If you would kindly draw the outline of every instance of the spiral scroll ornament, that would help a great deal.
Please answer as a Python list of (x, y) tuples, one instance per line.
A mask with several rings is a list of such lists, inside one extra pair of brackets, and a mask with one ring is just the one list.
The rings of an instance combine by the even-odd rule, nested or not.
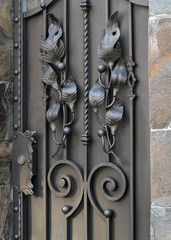
[[(103, 202), (98, 202), (97, 198), (93, 197), (99, 195), (96, 193), (101, 192), (102, 196), (106, 199), (110, 201), (116, 201), (120, 200), (123, 196), (125, 192), (126, 188), (126, 179), (121, 169), (114, 164), (109, 162), (107, 163), (101, 163), (93, 168), (89, 175), (88, 182), (88, 195), (91, 203), (98, 212), (102, 217), (106, 217), (105, 214), (105, 210), (106, 210), (103, 205)], [(101, 191), (98, 191), (98, 187), (99, 189)]]
[[(53, 164), (49, 170), (48, 175), (48, 184), (51, 191), (58, 197), (62, 197), (64, 198), (64, 202), (66, 201), (62, 207), (62, 210), (64, 214), (68, 217), (72, 215), (78, 207), (80, 204), (83, 194), (83, 180), (82, 175), (78, 166), (71, 161), (67, 160), (59, 160)], [(71, 204), (75, 199), (76, 201), (77, 202), (73, 205), (75, 206), (68, 205), (68, 200)]]

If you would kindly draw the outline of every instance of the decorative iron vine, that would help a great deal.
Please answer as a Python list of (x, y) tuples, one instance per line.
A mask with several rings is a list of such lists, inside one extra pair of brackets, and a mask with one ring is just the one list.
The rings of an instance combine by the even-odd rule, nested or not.
[[(99, 123), (103, 128), (98, 131), (98, 135), (102, 140), (103, 150), (108, 154), (112, 154), (118, 163), (121, 163), (121, 161), (114, 152), (113, 148), (115, 144), (115, 133), (119, 123), (122, 119), (123, 115), (123, 106), (118, 96), (119, 91), (122, 84), (126, 83), (127, 79), (127, 72), (125, 63), (123, 58), (121, 54), (121, 47), (119, 42), (120, 32), (117, 20), (118, 12), (115, 12), (108, 20), (107, 27), (104, 29), (101, 43), (98, 48), (98, 55), (107, 65), (100, 64), (98, 67), (99, 76), (95, 83), (90, 90), (89, 95), (89, 101), (92, 107), (97, 119)], [(100, 120), (99, 113), (99, 107), (105, 102), (105, 124)], [(102, 75), (108, 71), (110, 76), (105, 78), (105, 84)], [(106, 147), (105, 141), (107, 140), (108, 147)], [(109, 93), (112, 93), (112, 101), (111, 98)]]
[[(74, 182), (78, 185), (75, 193), (78, 197), (75, 206), (71, 205), (63, 205), (61, 209), (65, 216), (65, 225), (69, 224), (67, 220), (76, 210), (84, 197), (85, 211), (88, 211), (87, 206), (87, 196), (92, 205), (106, 222), (108, 231), (108, 239), (111, 239), (110, 234), (110, 223), (113, 212), (113, 209), (105, 209), (98, 199), (98, 197), (95, 193), (95, 188), (99, 187), (101, 193), (106, 200), (111, 201), (118, 201), (123, 197), (126, 187), (126, 180), (123, 172), (117, 165), (109, 162), (102, 162), (93, 168), (87, 178), (87, 173), (84, 168), (84, 178), (77, 164), (69, 160), (65, 159), (56, 161), (50, 168), (48, 172), (48, 184), (51, 191), (58, 197), (67, 198), (72, 195)], [(89, 92), (89, 100), (97, 117), (98, 122), (104, 127), (98, 131), (98, 135), (102, 137), (103, 150), (109, 154), (113, 154), (118, 162), (121, 160), (115, 155), (113, 149), (115, 142), (115, 132), (120, 121), (123, 115), (123, 107), (117, 95), (121, 84), (126, 82), (127, 78), (127, 73), (124, 61), (121, 55), (121, 48), (118, 40), (120, 35), (120, 31), (118, 26), (117, 19), (118, 11), (110, 17), (102, 38), (102, 43), (99, 45), (98, 52), (99, 57), (107, 63), (107, 65), (99, 65), (98, 70), (100, 74), (99, 77)], [(65, 71), (65, 66), (62, 60), (65, 53), (64, 43), (61, 39), (62, 31), (59, 21), (54, 15), (50, 14), (51, 22), (48, 31), (49, 34), (47, 39), (41, 38), (41, 48), (43, 75), (42, 78), (45, 89), (49, 86), (54, 89), (55, 95), (51, 96), (54, 102), (47, 111), (46, 116), (52, 130), (54, 142), (58, 145), (58, 149), (65, 146), (65, 140), (70, 131), (69, 127), (74, 120), (74, 106), (77, 96), (77, 87), (71, 75), (67, 75)], [(88, 135), (88, 107), (87, 103), (88, 93), (88, 77), (87, 52), (85, 52), (85, 133), (84, 137)], [(63, 110), (63, 134), (61, 142), (56, 140), (56, 125), (58, 118), (59, 111), (62, 106)], [(99, 107), (105, 100), (106, 118), (106, 123), (102, 123), (99, 117)], [(102, 74), (109, 68), (110, 72), (110, 78), (109, 83), (103, 84)], [(66, 106), (71, 111), (72, 119), (68, 122), (66, 122)], [(87, 221), (88, 217), (86, 212), (85, 217), (85, 225), (88, 233), (88, 226)], [(113, 99), (109, 104), (110, 97), (109, 97), (111, 90), (113, 93)], [(61, 78), (59, 82), (56, 72), (60, 71)], [(106, 149), (105, 142), (106, 137), (110, 148)], [(95, 186), (94, 183), (97, 183), (97, 179), (100, 184)], [(86, 44), (85, 51), (88, 48)], [(87, 163), (85, 161), (85, 169)], [(86, 38), (86, 43), (89, 41)], [(103, 174), (98, 174), (102, 172), (103, 170)]]
[[(63, 32), (59, 20), (52, 14), (48, 14), (51, 20), (51, 23), (48, 29), (48, 36), (46, 40), (42, 35), (41, 42), (41, 47), (40, 51), (42, 56), (42, 67), (43, 73), (42, 78), (43, 84), (45, 88), (50, 87), (54, 89), (55, 93), (50, 97), (53, 99), (53, 103), (47, 111), (46, 117), (50, 125), (53, 136), (54, 143), (57, 144), (58, 148), (56, 153), (56, 155), (61, 147), (65, 148), (65, 143), (66, 137), (70, 132), (70, 126), (74, 120), (74, 105), (77, 98), (77, 87), (75, 82), (71, 74), (66, 73), (65, 69), (65, 65), (62, 60), (63, 60), (65, 53), (65, 49), (63, 41), (61, 39)], [(61, 140), (56, 140), (56, 129), (59, 112), (62, 107), (63, 115), (63, 131)], [(71, 112), (72, 118), (68, 123), (67, 118), (66, 114), (68, 108)], [(60, 79), (58, 79), (58, 74), (60, 71)]]

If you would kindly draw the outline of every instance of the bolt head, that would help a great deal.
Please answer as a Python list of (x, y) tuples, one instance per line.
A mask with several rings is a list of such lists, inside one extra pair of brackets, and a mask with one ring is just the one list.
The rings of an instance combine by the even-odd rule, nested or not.
[(15, 23), (18, 23), (19, 22), (19, 18), (17, 17), (15, 17), (14, 20)]
[(63, 71), (65, 68), (65, 64), (62, 62), (60, 62), (60, 64), (59, 62), (57, 66), (60, 71)]
[(19, 239), (19, 235), (17, 234), (15, 234), (14, 238), (17, 239)]
[(15, 212), (19, 212), (17, 211), (19, 210), (17, 206), (15, 206), (14, 209)]
[(18, 164), (21, 166), (25, 164), (26, 160), (24, 156), (22, 155), (20, 155), (17, 160)]
[(103, 64), (100, 64), (97, 69), (98, 69), (99, 72), (102, 73), (106, 71), (107, 70), (107, 66)]
[(14, 74), (17, 75), (19, 74), (19, 72), (16, 68), (16, 70), (14, 70)]
[(16, 50), (19, 46), (19, 44), (17, 43), (16, 44), (15, 42), (14, 47)]
[(18, 96), (14, 96), (14, 101), (17, 102), (18, 100)]
[(63, 133), (66, 135), (69, 135), (71, 131), (71, 128), (69, 127), (64, 127)]
[(100, 129), (99, 131), (98, 129), (98, 136), (100, 137), (105, 136), (106, 133), (104, 129)]
[(18, 130), (18, 125), (16, 124), (14, 124), (13, 128), (16, 130)]
[(45, 8), (46, 7), (46, 3), (44, 2), (43, 1), (40, 5), (41, 8)]

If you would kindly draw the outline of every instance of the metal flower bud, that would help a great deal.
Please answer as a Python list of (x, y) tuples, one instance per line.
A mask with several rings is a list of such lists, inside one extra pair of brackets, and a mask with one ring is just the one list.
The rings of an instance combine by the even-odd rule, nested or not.
[(46, 114), (47, 119), (50, 124), (52, 132), (54, 133), (56, 130), (56, 125), (55, 123), (58, 117), (58, 115), (60, 108), (60, 104), (53, 104), (48, 110)]

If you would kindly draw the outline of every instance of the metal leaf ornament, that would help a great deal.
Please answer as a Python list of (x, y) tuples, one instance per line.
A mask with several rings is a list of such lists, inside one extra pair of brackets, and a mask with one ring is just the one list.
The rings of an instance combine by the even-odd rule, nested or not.
[(118, 82), (121, 83), (126, 83), (127, 79), (127, 71), (125, 63), (122, 57), (121, 56), (117, 64), (113, 70), (112, 71), (111, 78), (114, 84), (117, 84)]
[(59, 20), (52, 14), (47, 14), (49, 15), (51, 19), (51, 23), (49, 27), (48, 33), (48, 37), (46, 40), (43, 35), (41, 39), (41, 48), (40, 50), (43, 60), (48, 63), (52, 63), (56, 64), (63, 58), (65, 54), (65, 50), (64, 45), (62, 40), (60, 40), (60, 39), (62, 35), (62, 29), (60, 25)]
[(70, 109), (73, 114), (74, 110), (74, 105), (77, 98), (77, 87), (74, 81), (72, 76), (70, 75), (66, 81), (66, 83), (62, 90), (62, 98), (63, 100), (67, 105)]
[(100, 105), (104, 102), (105, 96), (105, 92), (104, 88), (100, 85), (98, 78), (95, 83), (92, 87), (89, 92), (89, 101), (93, 108), (94, 113), (97, 114), (98, 114), (99, 108)]
[(123, 116), (123, 107), (119, 99), (116, 99), (116, 100), (113, 106), (107, 111), (106, 116), (106, 122), (107, 124), (110, 128), (111, 132), (114, 137), (115, 133), (115, 132)]
[(55, 90), (58, 90), (57, 77), (56, 73), (55, 72), (51, 66), (49, 65), (46, 70), (44, 70), (42, 77), (43, 82), (48, 85), (52, 86)]
[(114, 88), (113, 90), (114, 94), (112, 95), (116, 96), (119, 91), (120, 85), (121, 84), (122, 84), (126, 83), (127, 79), (127, 71), (125, 63), (122, 57), (121, 56), (117, 64), (113, 70), (112, 69), (111, 75), (111, 79), (113, 83)]
[(102, 40), (102, 41), (98, 48), (98, 54), (99, 58), (100, 58), (107, 63), (110, 69), (113, 69), (114, 64), (117, 59), (121, 56), (121, 49), (120, 45), (118, 41), (120, 36), (120, 29), (119, 29), (117, 20), (118, 12), (116, 12), (108, 19), (108, 23), (106, 28), (103, 33)]
[(55, 123), (58, 117), (59, 112), (60, 108), (60, 104), (53, 104), (48, 110), (46, 114), (47, 119), (50, 124), (52, 132), (54, 133), (56, 130), (56, 125)]

